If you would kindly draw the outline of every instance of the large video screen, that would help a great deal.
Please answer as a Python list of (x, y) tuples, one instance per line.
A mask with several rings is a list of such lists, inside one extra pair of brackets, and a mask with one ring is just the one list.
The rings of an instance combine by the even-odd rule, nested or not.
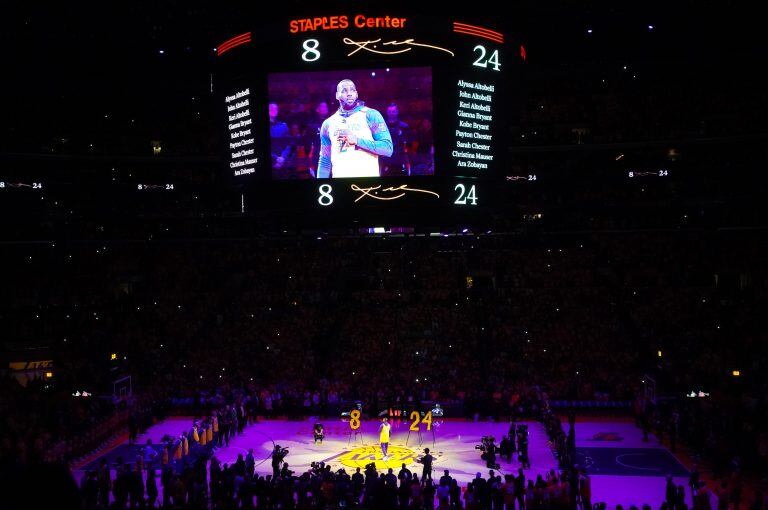
[(355, 221), (369, 220), (381, 211), (461, 210), (486, 208), (500, 193), (499, 181), (536, 180), (534, 173), (510, 175), (510, 133), (508, 126), (523, 98), (515, 78), (523, 68), (527, 53), (508, 33), (507, 22), (491, 12), (427, 13), (416, 4), (411, 11), (394, 12), (389, 4), (377, 5), (362, 13), (358, 7), (329, 10), (318, 4), (313, 17), (286, 14), (260, 18), (257, 27), (234, 34), (216, 46), (217, 66), (210, 85), (221, 98), (222, 156), (230, 182), (241, 190), (241, 209), (289, 210), (295, 207), (327, 211), (360, 211)]
[(271, 176), (275, 180), (341, 178), (430, 176), (435, 174), (433, 119), (432, 70), (428, 67), (392, 67), (338, 71), (274, 73), (268, 75), (268, 105), (264, 115), (268, 115), (271, 159)]

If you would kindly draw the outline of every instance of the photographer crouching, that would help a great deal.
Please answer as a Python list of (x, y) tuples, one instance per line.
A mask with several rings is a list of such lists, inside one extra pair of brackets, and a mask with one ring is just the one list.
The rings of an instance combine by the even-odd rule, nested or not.
[(481, 450), (481, 459), (485, 461), (488, 469), (500, 469), (500, 465), (496, 463), (496, 455), (498, 448), (495, 444), (495, 438), (492, 436), (483, 436), (481, 439), (481, 444), (475, 446), (475, 449)]

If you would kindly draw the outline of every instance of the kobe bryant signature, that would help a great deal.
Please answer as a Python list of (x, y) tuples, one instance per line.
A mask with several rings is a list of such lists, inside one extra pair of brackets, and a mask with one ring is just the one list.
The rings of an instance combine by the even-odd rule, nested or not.
[[(406, 195), (407, 192), (413, 192), (430, 194), (440, 198), (439, 194), (435, 192), (427, 190), (411, 188), (406, 184), (396, 187), (389, 187), (382, 189), (382, 185), (379, 185), (365, 188), (352, 184), (350, 189), (361, 193), (353, 202), (357, 202), (367, 196), (373, 199), (386, 201), (398, 199)], [(380, 191), (382, 193), (393, 193), (393, 195), (385, 196), (379, 195)]]
[[(415, 47), (422, 47), (444, 52), (454, 56), (453, 52), (444, 48), (432, 45), (417, 42), (411, 38), (401, 41), (394, 40), (383, 42), (381, 38), (373, 40), (359, 41), (355, 41), (345, 36), (342, 41), (347, 45), (356, 47), (347, 56), (349, 57), (362, 50), (377, 54), (386, 55), (393, 55), (403, 53), (410, 51)], [(377, 49), (379, 45), (388, 47), (392, 47), (392, 49), (381, 50)], [(407, 46), (403, 48), (399, 47)]]

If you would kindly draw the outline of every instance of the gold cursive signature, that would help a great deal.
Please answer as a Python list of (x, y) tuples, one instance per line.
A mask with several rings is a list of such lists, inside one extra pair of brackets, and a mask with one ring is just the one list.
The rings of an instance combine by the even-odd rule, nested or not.
[[(444, 48), (427, 44), (416, 42), (411, 38), (401, 41), (394, 40), (381, 43), (381, 38), (375, 40), (355, 41), (347, 37), (343, 37), (343, 42), (348, 45), (357, 47), (347, 55), (349, 57), (362, 50), (377, 54), (386, 55), (393, 55), (407, 52), (413, 49), (412, 47), (423, 47), (445, 52), (454, 57), (454, 52)], [(377, 50), (378, 42), (383, 46), (395, 46), (410, 45), (408, 47), (394, 51), (385, 51)]]
[[(427, 190), (411, 188), (406, 184), (396, 187), (389, 187), (381, 189), (381, 185), (374, 186), (366, 188), (362, 188), (352, 183), (351, 190), (361, 192), (361, 195), (356, 198), (354, 202), (357, 202), (366, 196), (378, 200), (393, 200), (401, 198), (408, 192), (415, 192), (431, 194), (439, 198), (439, 194), (435, 192)], [(379, 191), (384, 192), (403, 192), (397, 195), (386, 197), (378, 196)]]

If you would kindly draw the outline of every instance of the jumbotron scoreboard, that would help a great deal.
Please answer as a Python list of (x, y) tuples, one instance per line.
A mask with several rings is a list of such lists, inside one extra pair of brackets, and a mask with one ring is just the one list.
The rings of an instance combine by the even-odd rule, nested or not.
[(216, 48), (218, 69), (215, 80), (225, 132), (225, 171), (234, 182), (250, 190), (250, 199), (267, 207), (292, 204), (324, 210), (372, 207), (390, 211), (405, 206), (473, 209), (491, 205), (492, 197), (506, 170), (509, 144), (508, 123), (515, 110), (511, 108), (517, 72), (525, 52), (503, 28), (485, 20), (416, 15), (397, 12), (371, 13), (351, 10), (306, 17), (292, 16), (269, 21), (222, 42)]

